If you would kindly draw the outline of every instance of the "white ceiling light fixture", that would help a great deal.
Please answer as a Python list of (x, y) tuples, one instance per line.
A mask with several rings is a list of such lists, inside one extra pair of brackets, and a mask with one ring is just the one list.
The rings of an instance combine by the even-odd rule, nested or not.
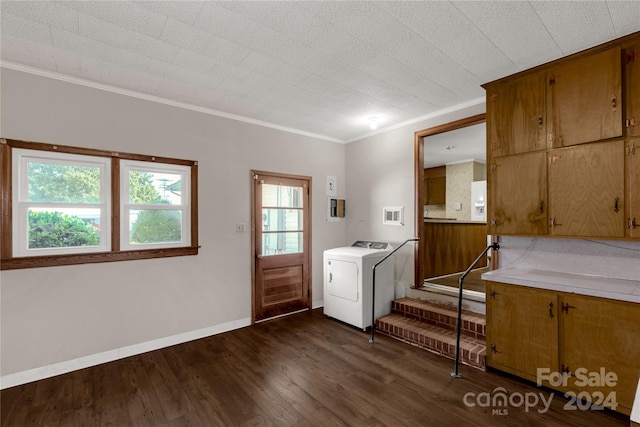
[(370, 129), (374, 130), (378, 128), (378, 120), (379, 120), (377, 116), (373, 116), (368, 119)]

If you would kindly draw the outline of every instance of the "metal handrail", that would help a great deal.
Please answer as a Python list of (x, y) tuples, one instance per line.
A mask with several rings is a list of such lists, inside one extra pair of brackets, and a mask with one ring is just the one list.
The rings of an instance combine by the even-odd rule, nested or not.
[(373, 266), (372, 287), (372, 296), (371, 333), (371, 338), (369, 339), (369, 343), (375, 343), (375, 328), (376, 330), (375, 321), (375, 284), (376, 270), (377, 266), (386, 260), (401, 248), (407, 243), (411, 241), (418, 241), (421, 239), (417, 236), (416, 238), (408, 239), (392, 251), (379, 261)]
[(464, 280), (473, 268), (490, 249), (495, 250), (499, 250), (499, 243), (494, 242), (483, 250), (481, 254), (476, 258), (459, 279), (458, 309), (457, 323), (456, 340), (455, 367), (454, 370), (451, 374), (452, 377), (457, 378), (461, 378), (459, 371), (460, 347), (462, 316), (462, 307), (463, 285)]

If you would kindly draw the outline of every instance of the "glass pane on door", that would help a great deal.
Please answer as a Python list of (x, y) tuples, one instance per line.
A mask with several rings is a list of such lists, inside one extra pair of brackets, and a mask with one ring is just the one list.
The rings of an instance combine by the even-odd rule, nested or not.
[(289, 186), (269, 184), (263, 184), (262, 189), (262, 256), (298, 253), (303, 252), (303, 231), (304, 227), (303, 216), (303, 193), (304, 187), (298, 186)]

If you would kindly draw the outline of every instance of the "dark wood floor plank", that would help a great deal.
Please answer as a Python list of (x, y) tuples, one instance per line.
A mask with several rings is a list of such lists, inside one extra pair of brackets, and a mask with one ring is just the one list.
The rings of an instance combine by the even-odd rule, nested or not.
[(369, 334), (324, 316), (320, 310), (314, 310), (140, 355), (2, 391), (0, 426), (201, 426), (389, 426), (564, 426), (576, 427), (629, 426), (628, 417), (609, 412), (564, 410), (565, 400), (555, 393), (549, 412), (539, 413), (536, 408), (509, 407), (500, 415), (488, 407), (464, 405), (465, 394), (491, 393), (502, 388), (509, 393), (544, 393), (549, 397), (550, 391), (500, 373), (483, 372), (461, 365), (462, 379), (451, 378), (452, 361), (384, 336), (378, 336), (375, 344), (368, 344)]

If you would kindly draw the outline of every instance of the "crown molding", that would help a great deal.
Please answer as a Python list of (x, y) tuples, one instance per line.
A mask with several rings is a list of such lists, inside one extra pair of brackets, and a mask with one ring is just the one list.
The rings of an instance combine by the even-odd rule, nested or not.
[(344, 143), (345, 141), (340, 139), (288, 127), (243, 116), (216, 110), (187, 103), (180, 102), (157, 96), (117, 87), (67, 75), (20, 64), (9, 61), (0, 61), (0, 67), (58, 80), (109, 92), (184, 109), (198, 112), (214, 116), (242, 122), (295, 134), (336, 143)]

